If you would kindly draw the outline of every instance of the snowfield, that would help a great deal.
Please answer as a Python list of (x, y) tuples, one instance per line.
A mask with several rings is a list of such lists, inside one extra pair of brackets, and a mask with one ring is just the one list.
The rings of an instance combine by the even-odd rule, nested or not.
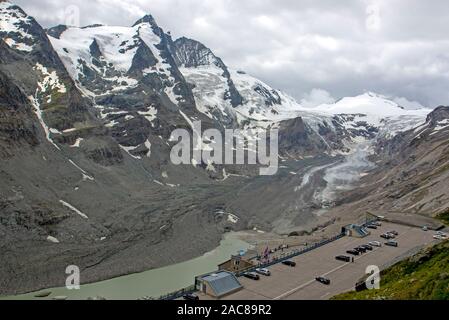
[(136, 34), (137, 29), (126, 27), (98, 26), (96, 27), (88, 27), (84, 28), (70, 27), (62, 33), (59, 39), (49, 36), (49, 38), (53, 46), (58, 53), (72, 78), (78, 79), (81, 68), (82, 62), (85, 62), (90, 68), (98, 70), (97, 66), (92, 63), (92, 56), (90, 47), (94, 41), (97, 41), (101, 51), (107, 62), (112, 64), (116, 70), (125, 73), (131, 68), (133, 58), (137, 50), (137, 47), (132, 48), (132, 44), (136, 44), (133, 38)]
[[(242, 71), (228, 69), (208, 48), (202, 47), (198, 44), (196, 48), (201, 51), (201, 59), (193, 66), (180, 65), (179, 70), (187, 82), (191, 84), (196, 110), (226, 127), (239, 125), (241, 129), (250, 130), (272, 129), (279, 128), (282, 121), (302, 117), (307, 131), (311, 131), (329, 147), (329, 154), (351, 154), (357, 150), (359, 145), (365, 143), (365, 139), (376, 137), (390, 138), (401, 132), (414, 128), (423, 123), (430, 109), (406, 110), (397, 103), (381, 95), (370, 92), (354, 97), (347, 97), (331, 104), (324, 104), (311, 108), (304, 107), (293, 98), (281, 91), (274, 89), (262, 81)], [(52, 43), (70, 74), (84, 93), (92, 98), (112, 94), (119, 94), (123, 91), (138, 86), (137, 80), (128, 75), (139, 46), (144, 45), (150, 50), (156, 61), (156, 65), (142, 70), (143, 75), (157, 75), (165, 83), (160, 93), (165, 94), (174, 105), (178, 106), (182, 99), (174, 90), (177, 84), (173, 68), (164, 54), (161, 44), (162, 38), (154, 24), (143, 21), (131, 27), (91, 26), (82, 28), (70, 27), (61, 34), (59, 38), (49, 37)], [(130, 112), (99, 105), (95, 105), (101, 112), (101, 118), (108, 120), (105, 125), (110, 128), (114, 128), (123, 121), (129, 121), (135, 117)], [(99, 74), (103, 80), (111, 84), (105, 89), (94, 89), (94, 93), (80, 82), (83, 70), (86, 66)], [(337, 133), (342, 130), (350, 133), (342, 137), (343, 143), (350, 150), (333, 150), (321, 133), (324, 127)], [(144, 117), (153, 125), (158, 113), (157, 109), (151, 105), (145, 110), (138, 110), (137, 114)], [(232, 105), (229, 95), (233, 89), (232, 85), (243, 100), (240, 104)], [(134, 159), (142, 159), (131, 152), (140, 146), (122, 145), (120, 147)], [(189, 61), (189, 51), (170, 52), (182, 61)], [(178, 111), (191, 127), (195, 118), (179, 109)], [(149, 139), (144, 144), (149, 150), (151, 145)], [(213, 171), (213, 166), (209, 164), (208, 169)], [(110, 77), (111, 72), (116, 76)], [(100, 68), (98, 58), (102, 64)], [(123, 117), (117, 118), (120, 113)]]
[(180, 68), (181, 73), (185, 76), (186, 81), (195, 85), (193, 92), (196, 104), (197, 110), (211, 118), (213, 118), (213, 109), (217, 110), (224, 116), (232, 117), (235, 113), (229, 100), (224, 99), (226, 91), (229, 90), (227, 80), (223, 75), (223, 70), (220, 68), (212, 64), (207, 66), (202, 66), (195, 68)]
[(35, 46), (28, 44), (33, 42), (33, 37), (25, 31), (24, 32), (23, 26), (27, 26), (30, 25), (30, 20), (31, 18), (19, 10), (13, 7), (14, 5), (9, 2), (0, 2), (0, 36), (2, 37), (9, 47), (20, 51), (31, 52)]
[(333, 104), (323, 104), (311, 109), (311, 111), (323, 114), (334, 115), (354, 115), (355, 119), (351, 122), (346, 123), (346, 128), (355, 127), (355, 123), (365, 122), (371, 126), (379, 128), (381, 135), (391, 137), (401, 132), (409, 130), (424, 122), (427, 116), (432, 110), (426, 108), (411, 110), (404, 109), (396, 103), (379, 94), (368, 92), (355, 97), (346, 97)]

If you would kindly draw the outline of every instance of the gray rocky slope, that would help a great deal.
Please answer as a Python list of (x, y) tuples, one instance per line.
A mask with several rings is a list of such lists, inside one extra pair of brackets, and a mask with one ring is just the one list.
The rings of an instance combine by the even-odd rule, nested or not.
[[(8, 2), (1, 2), (0, 7), (0, 243), (0, 294), (11, 294), (64, 284), (66, 266), (72, 263), (81, 267), (84, 283), (172, 263), (198, 255), (215, 247), (224, 231), (256, 228), (285, 234), (336, 221), (338, 208), (351, 203), (360, 215), (365, 208), (359, 201), (370, 194), (370, 208), (398, 209), (431, 214), (447, 205), (447, 190), (442, 187), (447, 170), (446, 108), (436, 109), (426, 120), (424, 112), (407, 112), (383, 97), (369, 93), (349, 101), (338, 102), (335, 107), (355, 103), (389, 108), (386, 115), (374, 116), (368, 112), (329, 112), (305, 110), (290, 97), (241, 71), (231, 70), (203, 44), (187, 38), (173, 39), (158, 26), (153, 17), (145, 16), (130, 27), (115, 27), (96, 25), (80, 28), (61, 26), (45, 30), (20, 8)], [(169, 138), (175, 128), (190, 129), (194, 120), (201, 120), (204, 128), (237, 129), (279, 128), (280, 170), (275, 176), (258, 176), (255, 166), (196, 163), (191, 165), (174, 166), (168, 157), (175, 142)], [(358, 184), (360, 188), (348, 192), (340, 187)], [(416, 184), (425, 182), (415, 194)], [(228, 218), (229, 213), (236, 215), (238, 220)], [(426, 178), (417, 178), (416, 169)], [(341, 178), (334, 171), (347, 173)], [(329, 215), (320, 215), (323, 210), (329, 210)], [(417, 138), (414, 130), (421, 130)]]
[[(449, 188), (447, 183), (449, 176), (449, 107), (440, 106), (429, 114), (425, 122), (416, 128), (400, 133), (390, 140), (377, 142), (376, 151), (370, 156), (370, 160), (374, 165), (367, 174), (361, 177), (353, 189), (339, 194), (338, 202), (323, 214), (323, 218), (337, 220), (340, 225), (353, 221), (367, 212), (388, 216), (405, 221), (409, 218), (411, 224), (432, 222), (420, 218), (420, 216), (437, 218), (449, 210)], [(335, 231), (338, 226), (334, 226)]]

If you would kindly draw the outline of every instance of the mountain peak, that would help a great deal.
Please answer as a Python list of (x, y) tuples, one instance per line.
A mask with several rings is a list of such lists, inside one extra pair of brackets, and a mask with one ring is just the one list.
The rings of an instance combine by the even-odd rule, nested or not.
[(7, 1), (5, 2), (0, 2), (0, 36), (8, 45), (10, 47), (16, 50), (28, 52), (32, 51), (36, 41), (35, 37), (40, 35), (38, 29), (40, 28), (33, 18), (29, 16), (18, 6)]
[(4, 0), (0, 0), (0, 8), (9, 7), (9, 6), (13, 6), (13, 4), (9, 1)]
[(13, 15), (17, 16), (18, 20), (20, 18), (29, 18), (29, 17), (23, 9), (17, 5), (9, 1), (4, 1), (0, 0), (0, 12), (4, 11), (9, 12), (7, 11), (17, 12)]
[(368, 91), (363, 94), (360, 96), (364, 96), (374, 98), (383, 99), (387, 99), (387, 97), (381, 94), (371, 91)]
[(20, 16), (26, 16), (26, 13), (18, 6), (8, 1), (2, 1), (0, 0), (0, 11), (18, 11), (20, 14)]
[(383, 116), (389, 116), (407, 113), (407, 110), (400, 106), (395, 102), (380, 94), (371, 92), (367, 92), (354, 97), (345, 97), (332, 104), (326, 104), (315, 107), (315, 110), (320, 111), (329, 112), (335, 114), (369, 114)]
[(58, 25), (47, 29), (46, 32), (49, 35), (55, 38), (59, 39), (62, 33), (68, 29), (69, 28), (65, 25)]
[(156, 20), (154, 18), (151, 14), (147, 14), (141, 18), (134, 23), (133, 26), (133, 27), (143, 23), (148, 23), (153, 26), (157, 26)]
[(434, 125), (441, 121), (448, 119), (449, 119), (449, 106), (440, 106), (436, 108), (432, 111), (432, 112), (428, 114), (427, 119), (426, 121)]
[(175, 60), (179, 66), (189, 67), (187, 68), (209, 65), (213, 64), (220, 67), (224, 67), (223, 63), (214, 55), (212, 51), (200, 42), (184, 37), (182, 37), (175, 40), (174, 44), (176, 48)]

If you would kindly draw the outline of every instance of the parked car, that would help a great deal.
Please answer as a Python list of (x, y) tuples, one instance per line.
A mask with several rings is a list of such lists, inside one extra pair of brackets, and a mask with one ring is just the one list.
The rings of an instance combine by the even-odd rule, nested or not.
[(385, 245), (393, 247), (398, 247), (398, 242), (393, 240), (390, 240), (386, 242)]
[(190, 293), (189, 294), (185, 294), (183, 297), (184, 300), (199, 300), (199, 298), (196, 294)]
[(422, 229), (424, 231), (428, 231), (428, 227), (427, 226), (423, 226)]
[(381, 234), (380, 237), (386, 239), (387, 240), (391, 239), (391, 235), (387, 234)]
[(371, 251), (373, 250), (373, 247), (371, 245), (367, 244), (360, 246), (366, 249), (366, 250)]
[(331, 282), (330, 279), (323, 277), (317, 277), (314, 279), (319, 282), (326, 285), (330, 285)]
[(244, 272), (244, 277), (254, 280), (259, 280), (260, 278), (258, 274), (254, 272), (246, 272), (245, 274)]
[(377, 226), (378, 227), (382, 226), (382, 223), (378, 221), (375, 221), (370, 224)]
[(296, 262), (289, 260), (284, 260), (286, 261), (282, 261), (282, 264), (292, 267), (295, 267), (296, 266)]
[(365, 253), (367, 250), (361, 246), (357, 247), (353, 249), (357, 251), (360, 253)]
[(394, 230), (392, 231), (387, 232), (396, 236), (400, 235), (399, 234), (397, 231)]
[(386, 233), (390, 238), (391, 239), (397, 238), (396, 237), (396, 235), (392, 233), (388, 232)]
[(374, 225), (367, 225), (367, 228), (372, 229), (377, 229), (378, 227)]
[(360, 252), (356, 250), (349, 250), (347, 251), (346, 252), (346, 253), (356, 256), (360, 255)]
[(266, 276), (270, 276), (271, 274), (271, 273), (268, 269), (264, 268), (257, 268), (256, 271), (256, 273)]
[(446, 237), (448, 236), (447, 233), (441, 231), (437, 231), (436, 234), (441, 236)]
[(434, 239), (439, 240), (446, 240), (447, 238), (447, 236), (446, 236), (435, 234), (433, 237)]
[(343, 255), (338, 255), (340, 256), (336, 256), (335, 259), (340, 261), (349, 262), (351, 261), (351, 257)]
[(380, 247), (382, 246), (381, 242), (377, 241), (372, 241), (368, 243), (370, 244), (369, 245), (373, 246), (374, 247)]

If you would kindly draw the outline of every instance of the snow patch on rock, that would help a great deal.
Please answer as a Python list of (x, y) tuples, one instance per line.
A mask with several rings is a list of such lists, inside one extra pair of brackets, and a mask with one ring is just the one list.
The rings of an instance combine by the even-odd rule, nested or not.
[(88, 216), (70, 204), (62, 200), (59, 200), (60, 203), (64, 206), (68, 208), (85, 219), (88, 219)]
[(54, 243), (59, 243), (60, 241), (56, 238), (54, 237), (49, 235), (49, 237), (48, 235), (46, 239), (48, 240), (47, 241)]

